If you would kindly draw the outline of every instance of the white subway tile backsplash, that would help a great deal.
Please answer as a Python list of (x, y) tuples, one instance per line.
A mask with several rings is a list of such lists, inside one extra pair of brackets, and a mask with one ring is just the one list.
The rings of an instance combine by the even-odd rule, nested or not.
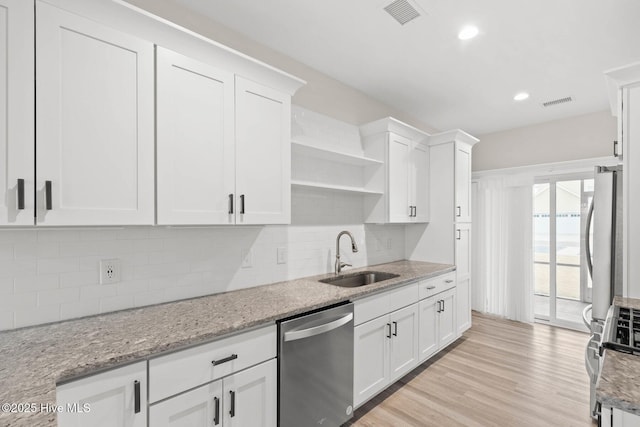
[(50, 290), (59, 288), (59, 276), (56, 274), (50, 274), (48, 275), (30, 276), (16, 277), (14, 280), (14, 290), (16, 294), (29, 292)]
[[(294, 194), (293, 225), (251, 227), (133, 227), (106, 229), (60, 229), (0, 230), (0, 330), (32, 325), (239, 289), (334, 271), (335, 239), (339, 232), (346, 229), (353, 233), (359, 247), (359, 253), (352, 253), (347, 237), (341, 240), (342, 259), (356, 267), (404, 259), (404, 225), (363, 225), (361, 196), (347, 196), (337, 193)], [(99, 261), (106, 258), (119, 258), (122, 264), (122, 281), (115, 284), (99, 285)], [(241, 254), (244, 249), (252, 251), (252, 267), (241, 269)], [(286, 248), (288, 256), (285, 264), (277, 264), (277, 247)], [(387, 239), (393, 240), (392, 249), (387, 248)]]

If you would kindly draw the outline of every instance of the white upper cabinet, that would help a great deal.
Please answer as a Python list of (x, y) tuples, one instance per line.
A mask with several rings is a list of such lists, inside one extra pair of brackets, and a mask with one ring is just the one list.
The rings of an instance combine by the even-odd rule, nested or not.
[(373, 195), (367, 195), (365, 199), (365, 207), (366, 223), (397, 223), (428, 222), (430, 213), (429, 200), (429, 160), (428, 147), (422, 142), (429, 135), (417, 129), (391, 118), (385, 118), (360, 127), (366, 157), (385, 162), (385, 174), (372, 178), (382, 180), (382, 185), (385, 189), (383, 196)]
[(234, 77), (232, 73), (226, 72), (157, 46), (157, 169), (157, 224), (234, 224), (234, 218), (232, 206), (235, 190), (234, 100)]
[(44, 225), (79, 225), (154, 224), (154, 57), (153, 44), (44, 3), (37, 1), (36, 54), (36, 184), (37, 222)]
[(462, 143), (457, 143), (455, 147), (455, 210), (456, 222), (471, 222), (471, 145)]
[(0, 175), (0, 225), (34, 225), (34, 220), (34, 78), (34, 57), (33, 50), (34, 28), (33, 3), (23, 0), (0, 0), (0, 167), (2, 171)]
[(236, 107), (236, 224), (290, 224), (291, 176), (291, 107), (289, 95), (241, 77), (235, 76)]

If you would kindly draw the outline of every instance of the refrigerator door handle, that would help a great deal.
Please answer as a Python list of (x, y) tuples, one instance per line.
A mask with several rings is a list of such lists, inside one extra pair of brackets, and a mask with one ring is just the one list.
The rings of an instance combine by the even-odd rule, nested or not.
[(593, 220), (594, 204), (594, 200), (592, 199), (588, 212), (586, 221), (585, 242), (586, 259), (589, 275), (593, 280), (593, 269), (591, 247), (590, 243), (592, 220)]

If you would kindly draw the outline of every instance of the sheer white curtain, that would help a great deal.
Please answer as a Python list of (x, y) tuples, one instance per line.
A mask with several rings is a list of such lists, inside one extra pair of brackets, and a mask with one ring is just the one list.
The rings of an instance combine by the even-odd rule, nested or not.
[(481, 177), (474, 186), (475, 192), (474, 231), (474, 271), (473, 308), (479, 311), (495, 314), (511, 319), (526, 322), (533, 322), (532, 198), (533, 177), (528, 176)]

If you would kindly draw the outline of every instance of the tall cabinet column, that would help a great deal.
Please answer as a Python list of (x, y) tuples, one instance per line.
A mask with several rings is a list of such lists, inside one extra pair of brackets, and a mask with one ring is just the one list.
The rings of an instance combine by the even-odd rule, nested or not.
[(640, 298), (640, 265), (636, 261), (640, 255), (640, 86), (640, 61), (627, 66), (611, 70), (605, 73), (608, 83), (612, 113), (618, 117), (618, 141), (613, 145), (614, 153), (622, 158), (623, 168), (623, 292), (626, 297)]
[(471, 238), (472, 222), (471, 199), (471, 156), (472, 148), (479, 140), (461, 130), (453, 130), (430, 136), (429, 143), (430, 177), (429, 175), (431, 204), (430, 221), (424, 230), (408, 227), (406, 235), (407, 241), (407, 252), (410, 259), (417, 260), (455, 264), (456, 268), (457, 334), (460, 335), (471, 327)]

